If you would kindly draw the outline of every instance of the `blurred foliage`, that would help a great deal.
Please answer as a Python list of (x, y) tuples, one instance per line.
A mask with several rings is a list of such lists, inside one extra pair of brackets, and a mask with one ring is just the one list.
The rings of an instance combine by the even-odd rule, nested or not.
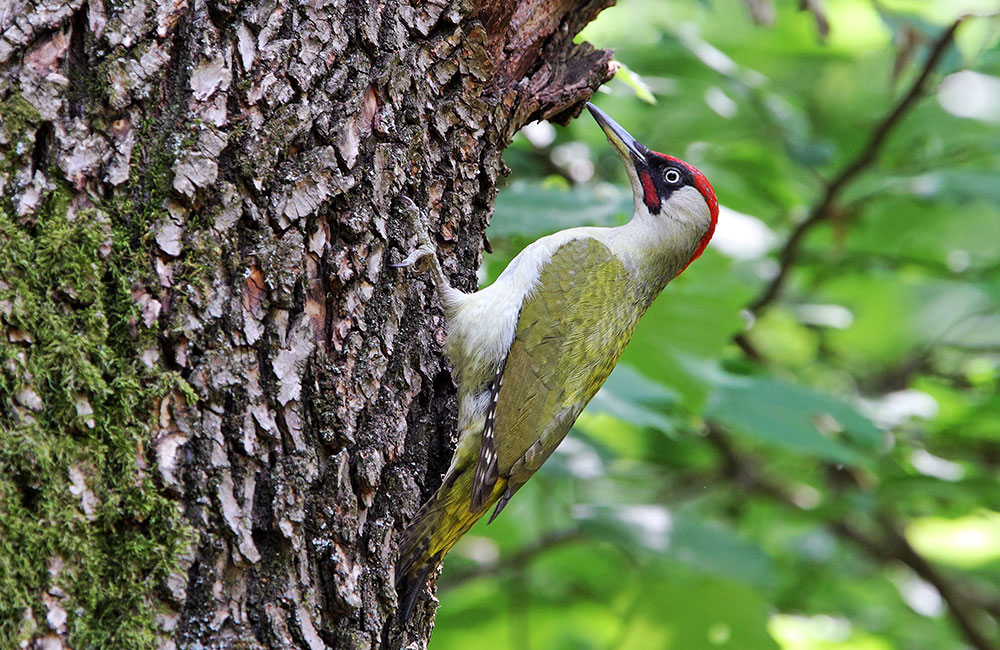
[[(645, 144), (688, 160), (709, 176), (724, 207), (717, 234), (704, 257), (670, 285), (644, 318), (622, 362), (559, 450), (491, 526), (482, 521), (449, 557), (439, 584), (441, 604), (431, 648), (659, 649), (934, 650), (968, 647), (1000, 648), (1000, 124), (1000, 18), (982, 15), (966, 19), (928, 77), (927, 93), (905, 111), (861, 173), (849, 178), (806, 231), (775, 297), (752, 309), (774, 278), (791, 233), (821, 205), (831, 182), (858, 156), (926, 66), (934, 42), (962, 12), (998, 11), (997, 1), (829, 0), (824, 3), (787, 0), (622, 0), (586, 29), (581, 38), (614, 49), (624, 71), (594, 100)], [(523, 246), (542, 235), (574, 225), (623, 223), (632, 210), (625, 174), (599, 128), (585, 114), (566, 129), (531, 124), (507, 151), (512, 180), (498, 199), (483, 276), (488, 284)]]

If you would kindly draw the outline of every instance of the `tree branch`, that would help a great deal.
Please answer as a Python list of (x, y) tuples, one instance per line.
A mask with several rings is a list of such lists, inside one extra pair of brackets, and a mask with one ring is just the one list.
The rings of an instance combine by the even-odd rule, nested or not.
[(796, 261), (804, 238), (814, 227), (834, 214), (834, 207), (839, 197), (850, 182), (875, 162), (891, 132), (925, 92), (928, 80), (952, 42), (956, 30), (963, 21), (963, 17), (958, 19), (937, 38), (921, 71), (908, 90), (881, 122), (877, 124), (861, 152), (827, 183), (824, 194), (809, 212), (809, 216), (798, 224), (792, 231), (781, 252), (779, 259), (780, 265), (778, 273), (748, 308), (755, 316), (776, 299), (782, 288), (792, 267)]
[[(957, 585), (932, 565), (910, 545), (890, 515), (883, 513), (873, 522), (883, 536), (882, 540), (874, 539), (843, 518), (830, 523), (830, 529), (840, 537), (852, 542), (878, 562), (896, 561), (905, 565), (937, 589), (953, 618), (970, 645), (979, 650), (998, 650), (974, 621), (977, 610), (987, 614), (993, 613), (994, 605), (967, 593), (964, 585)], [(732, 445), (724, 431), (717, 424), (709, 423), (708, 440), (719, 453), (723, 464), (723, 475), (738, 484), (741, 493), (752, 491), (770, 498), (781, 504), (799, 509), (791, 490), (761, 473), (759, 462), (742, 454)], [(830, 472), (831, 477), (849, 477), (856, 482), (856, 477), (842, 471)], [(834, 489), (841, 489), (841, 485), (838, 479)]]
[[(749, 311), (756, 316), (777, 299), (793, 267), (798, 260), (805, 237), (813, 229), (836, 213), (836, 206), (845, 189), (863, 172), (875, 163), (892, 131), (927, 91), (928, 80), (941, 61), (964, 17), (953, 22), (934, 42), (922, 69), (907, 91), (884, 118), (875, 126), (862, 150), (827, 183), (823, 194), (810, 210), (808, 216), (792, 230), (779, 255), (779, 271), (748, 307)], [(877, 539), (863, 532), (844, 518), (830, 523), (831, 530), (844, 539), (850, 541), (879, 563), (899, 561), (937, 589), (957, 626), (969, 644), (978, 650), (998, 650), (996, 646), (977, 625), (975, 619), (977, 613), (995, 614), (993, 604), (966, 592), (964, 585), (956, 584), (930, 563), (912, 547), (890, 515), (883, 513), (873, 521), (883, 539)], [(720, 454), (723, 464), (723, 474), (740, 486), (742, 491), (751, 490), (791, 507), (799, 508), (791, 491), (779, 482), (770, 479), (760, 471), (760, 463), (746, 458), (736, 450), (719, 427), (710, 422), (708, 440)], [(735, 336), (735, 342), (752, 359), (762, 361), (762, 357), (745, 334)]]
[(934, 586), (946, 604), (953, 618), (969, 643), (979, 650), (996, 650), (996, 647), (976, 625), (973, 620), (976, 605), (949, 580), (912, 547), (900, 531), (898, 525), (887, 515), (882, 515), (877, 522), (885, 540), (881, 542), (869, 537), (845, 521), (836, 522), (832, 527), (840, 536), (853, 542), (874, 558), (883, 561), (899, 561), (907, 566), (922, 579)]

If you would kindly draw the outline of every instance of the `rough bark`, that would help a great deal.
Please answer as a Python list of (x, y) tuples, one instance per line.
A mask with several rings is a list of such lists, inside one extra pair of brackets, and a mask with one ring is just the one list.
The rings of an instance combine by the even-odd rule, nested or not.
[(399, 532), (439, 481), (453, 445), (454, 389), (440, 349), (445, 327), (433, 292), (421, 276), (388, 267), (414, 245), (413, 228), (400, 216), (402, 194), (426, 209), (446, 271), (458, 287), (471, 290), (502, 167), (501, 152), (517, 129), (532, 119), (565, 119), (610, 75), (610, 54), (571, 40), (610, 0), (386, 0), (382, 2), (323, 0), (293, 5), (272, 0), (9, 1), (0, 11), (0, 540), (0, 647), (424, 648), (430, 635), (434, 607), (423, 607), (405, 628), (396, 624), (392, 569)]

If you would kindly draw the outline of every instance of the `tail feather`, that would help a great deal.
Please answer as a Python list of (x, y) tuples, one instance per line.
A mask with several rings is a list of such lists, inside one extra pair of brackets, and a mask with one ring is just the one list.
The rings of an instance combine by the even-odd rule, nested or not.
[(466, 533), (500, 496), (506, 487), (506, 480), (498, 481), (491, 495), (477, 511), (470, 511), (470, 498), (474, 474), (469, 467), (449, 476), (441, 487), (421, 508), (404, 534), (401, 544), (395, 570), (400, 619), (404, 621), (408, 619), (428, 577), (462, 535)]
[(429, 575), (435, 568), (439, 558), (418, 567), (411, 573), (405, 573), (397, 576), (396, 587), (399, 605), (398, 616), (401, 621), (405, 622), (410, 618), (417, 599)]

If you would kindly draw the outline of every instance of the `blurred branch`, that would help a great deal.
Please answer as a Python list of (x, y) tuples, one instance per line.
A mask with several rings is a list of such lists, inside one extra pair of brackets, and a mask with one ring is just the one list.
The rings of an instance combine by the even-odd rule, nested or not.
[(743, 0), (754, 23), (768, 27), (773, 26), (775, 15), (775, 9), (773, 0)]
[[(897, 523), (886, 512), (876, 516), (871, 527), (878, 531), (878, 536), (867, 534), (843, 517), (829, 523), (830, 529), (840, 537), (852, 542), (879, 563), (899, 562), (910, 568), (913, 572), (936, 588), (968, 643), (978, 650), (998, 650), (975, 622), (976, 613), (997, 615), (998, 603), (972, 595), (967, 587), (949, 578), (932, 565), (909, 544)], [(786, 506), (802, 509), (795, 500), (793, 492), (779, 482), (772, 480), (761, 472), (762, 463), (738, 451), (729, 440), (727, 434), (716, 424), (708, 423), (708, 440), (721, 456), (724, 476), (738, 485), (740, 495), (750, 491), (758, 493)], [(862, 479), (849, 471), (831, 466), (827, 474), (831, 493), (840, 492), (847, 483), (864, 489)]]
[(455, 587), (476, 578), (492, 575), (508, 570), (516, 571), (523, 568), (538, 556), (556, 547), (580, 541), (585, 537), (579, 526), (566, 529), (550, 532), (542, 536), (535, 542), (525, 546), (512, 553), (493, 562), (483, 563), (452, 575), (440, 582), (440, 587), (445, 589)]
[(783, 486), (764, 477), (759, 470), (759, 463), (754, 459), (741, 455), (731, 443), (722, 428), (710, 420), (707, 424), (707, 439), (720, 455), (723, 462), (723, 472), (726, 478), (736, 483), (741, 492), (746, 491), (753, 491), (798, 508), (790, 491)]
[(883, 514), (877, 520), (883, 540), (872, 539), (845, 521), (834, 522), (833, 528), (840, 536), (853, 542), (874, 558), (881, 561), (899, 561), (906, 565), (925, 581), (933, 585), (947, 605), (953, 618), (970, 644), (979, 650), (995, 650), (996, 647), (974, 621), (975, 612), (977, 605), (960, 590), (957, 585), (947, 578), (916, 551), (901, 532), (899, 526), (887, 515)]
[(888, 253), (877, 251), (866, 251), (864, 252), (847, 252), (835, 255), (822, 253), (801, 255), (797, 264), (819, 267), (820, 273), (818, 277), (823, 278), (840, 275), (846, 270), (855, 271), (865, 271), (883, 269), (898, 270), (902, 267), (914, 267), (939, 276), (951, 279), (957, 278), (974, 280), (987, 278), (992, 275), (1000, 274), (1000, 262), (982, 266), (970, 266), (961, 270), (952, 269), (946, 262), (897, 253)]
[(763, 356), (750, 341), (748, 337), (742, 333), (735, 336), (734, 340), (737, 345), (744, 353), (748, 358), (762, 365), (764, 364), (765, 360)]
[[(797, 260), (804, 237), (817, 225), (835, 214), (838, 200), (848, 184), (876, 161), (889, 135), (907, 113), (926, 92), (928, 81), (953, 39), (956, 30), (965, 17), (957, 20), (939, 36), (934, 43), (921, 71), (908, 90), (885, 117), (875, 127), (862, 151), (827, 183), (823, 195), (810, 211), (808, 216), (793, 229), (779, 256), (779, 269), (776, 275), (749, 307), (750, 311), (756, 315), (777, 298), (791, 269)], [(741, 334), (738, 338), (747, 338)]]
[(799, 6), (800, 11), (807, 11), (812, 14), (816, 22), (820, 42), (825, 41), (829, 33), (830, 27), (822, 5), (818, 0), (800, 0)]
[(945, 341), (940, 345), (964, 352), (981, 353), (995, 353), (1000, 352), (1000, 343), (976, 343), (954, 342), (949, 342)]
[(866, 377), (859, 381), (859, 389), (868, 393), (882, 394), (907, 388), (915, 376), (921, 373), (932, 373), (938, 376), (931, 361), (932, 350), (925, 346), (913, 350), (899, 362), (872, 376)]

